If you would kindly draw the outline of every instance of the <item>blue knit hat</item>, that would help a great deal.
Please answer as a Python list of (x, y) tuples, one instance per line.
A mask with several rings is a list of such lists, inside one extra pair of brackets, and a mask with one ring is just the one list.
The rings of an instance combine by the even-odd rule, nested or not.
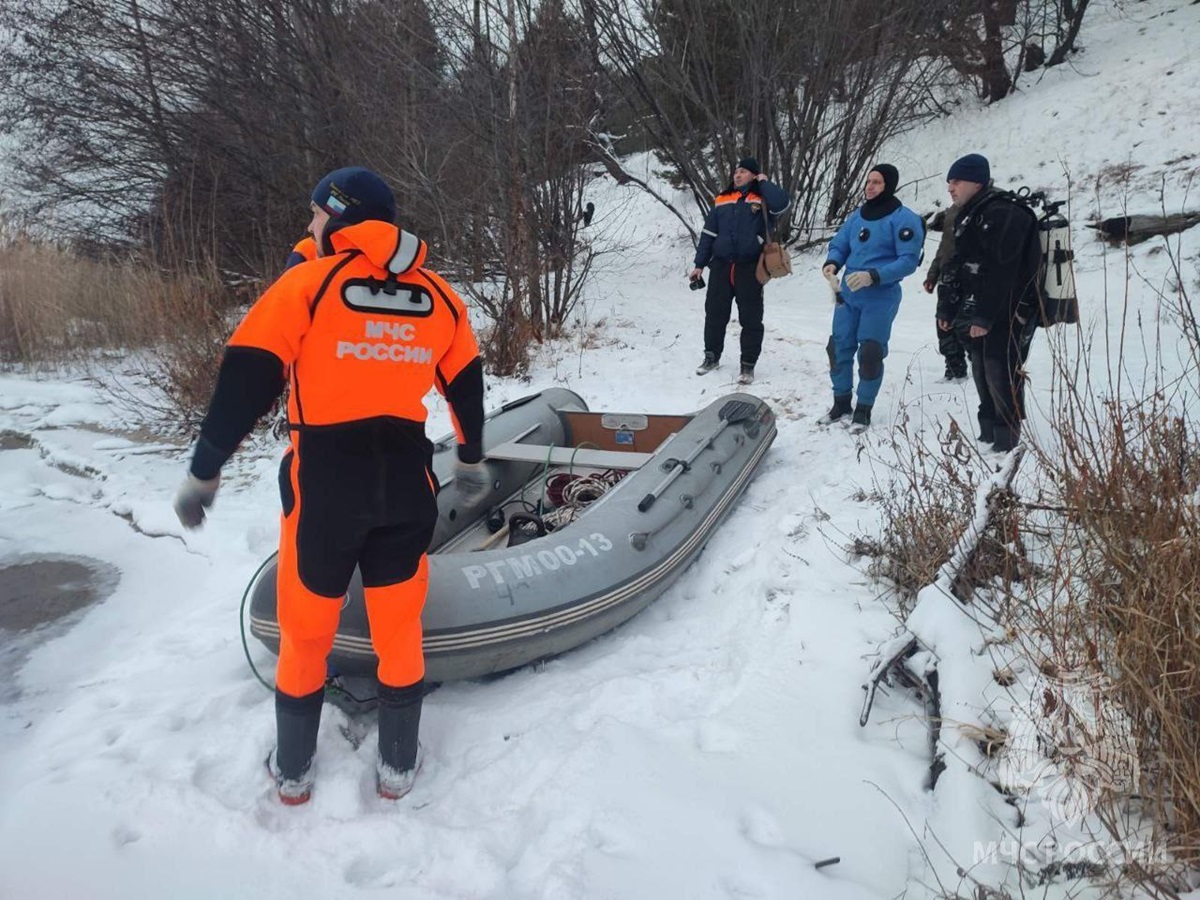
[(395, 199), (391, 190), (379, 175), (370, 170), (360, 167), (345, 167), (330, 172), (318, 184), (312, 194), (312, 201), (340, 224), (349, 225), (368, 220), (377, 220), (394, 223), (396, 215)]
[(947, 181), (958, 180), (973, 182), (986, 186), (990, 180), (990, 166), (988, 160), (982, 154), (972, 153), (957, 159), (951, 166), (947, 175)]

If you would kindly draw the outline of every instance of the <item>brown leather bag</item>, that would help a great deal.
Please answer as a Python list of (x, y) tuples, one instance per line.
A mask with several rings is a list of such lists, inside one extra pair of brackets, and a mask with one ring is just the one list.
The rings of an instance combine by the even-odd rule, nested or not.
[(764, 285), (772, 278), (783, 277), (792, 273), (792, 266), (789, 253), (781, 243), (771, 240), (770, 224), (764, 199), (762, 206), (762, 212), (764, 220), (764, 234), (767, 239), (763, 246), (756, 269), (756, 277), (759, 283)]

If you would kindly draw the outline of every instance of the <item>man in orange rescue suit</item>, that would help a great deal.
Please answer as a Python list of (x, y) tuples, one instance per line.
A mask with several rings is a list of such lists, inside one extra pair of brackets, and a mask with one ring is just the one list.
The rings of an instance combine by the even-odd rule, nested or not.
[(316, 246), (315, 242), (311, 236), (306, 236), (294, 246), (287, 259), (284, 268), (285, 271), (301, 263), (312, 260), (316, 257)]
[(277, 745), (266, 761), (282, 802), (293, 806), (308, 801), (327, 668), (344, 596), (356, 565), (361, 571), (373, 648), (379, 660), (377, 789), (382, 798), (397, 799), (410, 790), (418, 768), (418, 734), (424, 674), (420, 617), (426, 594), (428, 572), (426, 554), (438, 514), (431, 442), (426, 438), (424, 397), (434, 384), (448, 399), (459, 443), (455, 483), (466, 504), (475, 504), (488, 489), (489, 473), (482, 460), (483, 370), (464, 303), (442, 278), (424, 267), (426, 243), (396, 226), (393, 193), (375, 172), (355, 167), (334, 170), (317, 184), (311, 203), (315, 257), (290, 267), (258, 300), (231, 336), (186, 480), (174, 503), (185, 527), (199, 527), (217, 492), (221, 467), (290, 381), (288, 408), (291, 444), (279, 470), (283, 509), (278, 566), (278, 617), (281, 639), (276, 684)]

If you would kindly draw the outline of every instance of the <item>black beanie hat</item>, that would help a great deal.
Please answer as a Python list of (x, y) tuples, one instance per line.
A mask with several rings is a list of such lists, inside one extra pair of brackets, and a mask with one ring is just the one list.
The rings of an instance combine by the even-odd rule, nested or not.
[(370, 220), (379, 220), (394, 224), (396, 215), (395, 199), (391, 190), (379, 175), (370, 170), (360, 167), (345, 167), (330, 172), (318, 184), (312, 194), (312, 201), (324, 210), (341, 225), (348, 225)]
[(761, 170), (757, 159), (750, 157), (746, 157), (739, 160), (735, 168), (743, 168), (751, 172), (752, 174), (757, 175), (761, 173)]
[(972, 153), (957, 159), (951, 166), (947, 175), (947, 181), (954, 180), (968, 181), (987, 186), (990, 180), (990, 163), (982, 154)]
[(871, 169), (872, 172), (878, 172), (884, 180), (885, 189), (884, 194), (887, 196), (893, 196), (899, 184), (899, 174), (897, 168), (889, 164), (878, 164)]

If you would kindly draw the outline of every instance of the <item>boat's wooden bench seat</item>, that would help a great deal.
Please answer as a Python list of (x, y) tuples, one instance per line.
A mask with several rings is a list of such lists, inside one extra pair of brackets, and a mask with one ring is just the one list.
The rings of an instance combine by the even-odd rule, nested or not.
[(507, 442), (486, 451), (485, 456), (490, 459), (545, 463), (549, 461), (550, 465), (629, 470), (639, 469), (652, 458), (654, 454), (641, 452), (605, 450), (584, 447), (578, 448)]

